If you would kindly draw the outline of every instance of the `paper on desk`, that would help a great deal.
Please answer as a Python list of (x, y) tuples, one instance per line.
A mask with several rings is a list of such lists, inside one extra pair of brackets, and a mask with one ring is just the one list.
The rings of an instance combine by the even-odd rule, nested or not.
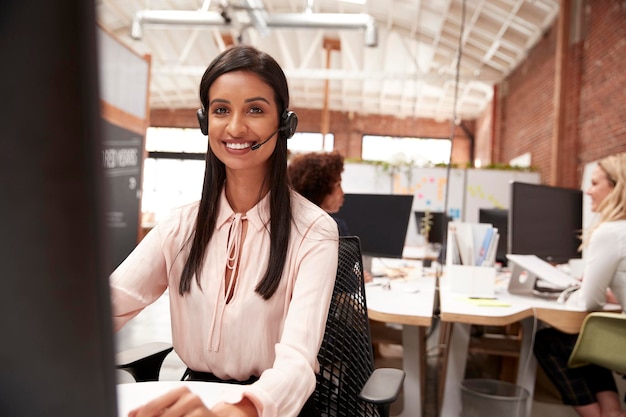
[(477, 298), (466, 297), (461, 299), (473, 305), (479, 306), (494, 307), (510, 307), (510, 304), (497, 299), (475, 297)]

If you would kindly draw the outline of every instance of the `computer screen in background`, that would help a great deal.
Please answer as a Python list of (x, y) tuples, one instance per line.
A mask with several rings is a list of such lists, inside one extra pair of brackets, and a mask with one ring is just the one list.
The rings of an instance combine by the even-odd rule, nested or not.
[(505, 267), (508, 261), (507, 257), (508, 227), (508, 209), (486, 208), (479, 208), (479, 222), (491, 224), (493, 227), (498, 229), (499, 238), (496, 253), (496, 261), (501, 263)]
[(540, 258), (551, 263), (566, 263), (569, 259), (580, 258), (582, 254), (577, 250), (581, 242), (579, 238), (582, 228), (582, 200), (583, 194), (581, 190), (517, 182), (512, 182), (511, 187), (508, 226), (508, 253), (535, 255)]
[(363, 255), (373, 257), (402, 258), (409, 220), (412, 209), (413, 195), (365, 194), (346, 194), (343, 205), (340, 210), (335, 216), (345, 221), (350, 235), (359, 236)]
[[(431, 224), (428, 236), (428, 243), (444, 243), (444, 233), (447, 233), (447, 225), (451, 218), (449, 217), (446, 219), (443, 212), (428, 212), (431, 218)], [(422, 235), (423, 223), (422, 225), (423, 219), (427, 212), (421, 211), (414, 211), (414, 213), (418, 234)]]

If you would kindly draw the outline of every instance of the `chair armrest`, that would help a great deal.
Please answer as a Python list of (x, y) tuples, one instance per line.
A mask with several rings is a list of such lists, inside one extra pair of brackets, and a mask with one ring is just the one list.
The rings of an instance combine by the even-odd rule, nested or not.
[(358, 397), (367, 402), (375, 404), (387, 404), (396, 400), (402, 387), (405, 376), (405, 372), (401, 369), (389, 368), (377, 368), (370, 376), (363, 387)]
[(128, 371), (134, 378), (137, 382), (146, 381), (154, 381), (158, 380), (161, 366), (165, 358), (173, 349), (171, 343), (159, 342), (153, 342), (123, 351), (116, 354), (116, 368)]

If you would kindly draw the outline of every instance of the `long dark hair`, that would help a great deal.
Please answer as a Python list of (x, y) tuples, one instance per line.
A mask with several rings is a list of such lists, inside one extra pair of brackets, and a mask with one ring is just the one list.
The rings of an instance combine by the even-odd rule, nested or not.
[[(280, 131), (274, 151), (270, 158), (269, 184), (270, 188), (270, 220), (269, 224), (270, 242), (270, 255), (267, 269), (263, 278), (255, 290), (265, 299), (269, 299), (277, 289), (284, 267), (290, 235), (292, 216), (291, 212), (290, 191), (287, 172), (287, 139), (284, 132)], [(289, 107), (289, 92), (286, 77), (280, 66), (271, 56), (250, 46), (233, 46), (217, 56), (207, 68), (200, 83), (199, 94), (204, 112), (207, 108), (209, 88), (218, 77), (226, 73), (239, 70), (249, 71), (257, 75), (274, 90), (279, 118), (277, 126), (280, 122), (280, 115)], [(191, 238), (191, 247), (181, 277), (178, 292), (182, 295), (189, 291), (193, 275), (196, 274), (196, 282), (200, 287), (200, 277), (207, 247), (215, 229), (220, 197), (226, 178), (225, 166), (214, 154), (209, 146), (207, 150), (205, 172), (202, 195), (199, 206), (194, 234)]]

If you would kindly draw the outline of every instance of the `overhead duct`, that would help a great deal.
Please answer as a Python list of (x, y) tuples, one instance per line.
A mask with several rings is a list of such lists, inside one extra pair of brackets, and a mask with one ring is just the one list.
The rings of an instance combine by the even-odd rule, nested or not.
[(244, 8), (247, 12), (250, 19), (253, 25), (261, 36), (264, 37), (269, 33), (267, 22), (268, 15), (263, 4), (260, 0), (243, 0)]
[(213, 26), (230, 27), (231, 21), (229, 17), (224, 13), (205, 11), (167, 10), (148, 10), (150, 9), (136, 12), (133, 18), (131, 30), (131, 37), (135, 39), (141, 39), (143, 35), (142, 28), (144, 24), (151, 25), (175, 25), (198, 26)]
[[(365, 38), (365, 45), (372, 47), (377, 46), (378, 40), (377, 26), (373, 17), (367, 14), (321, 13), (264, 13), (265, 24), (268, 28), (297, 29), (313, 29), (364, 30)], [(203, 27), (208, 26), (231, 27), (231, 21), (226, 13), (203, 11), (166, 10), (145, 10), (136, 12), (132, 22), (131, 35), (134, 39), (141, 39), (143, 25), (178, 25)]]
[(372, 47), (377, 46), (378, 40), (377, 28), (376, 23), (373, 17), (367, 14), (322, 13), (303, 13), (299, 14), (289, 13), (274, 13), (267, 16), (267, 26), (271, 28), (285, 28), (330, 29), (361, 29), (365, 30), (365, 45)]

